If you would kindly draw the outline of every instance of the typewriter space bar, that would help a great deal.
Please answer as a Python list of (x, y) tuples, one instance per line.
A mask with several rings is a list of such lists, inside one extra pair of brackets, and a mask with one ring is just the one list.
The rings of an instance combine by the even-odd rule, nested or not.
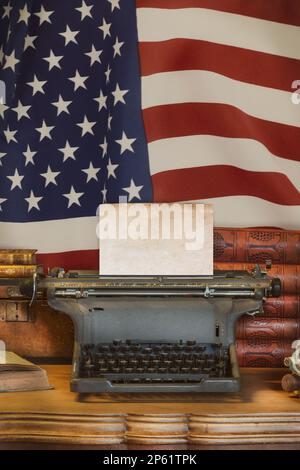
[(154, 373), (134, 373), (128, 374), (112, 373), (108, 373), (101, 377), (109, 382), (113, 385), (124, 385), (128, 384), (141, 385), (154, 385), (152, 384), (165, 385), (182, 384), (191, 383), (189, 384), (203, 382), (209, 378), (209, 374), (183, 373), (170, 374), (166, 373), (162, 374)]
[(190, 393), (195, 392), (231, 392), (236, 391), (236, 384), (232, 383), (232, 379), (227, 377), (217, 377), (208, 375), (199, 377), (199, 376), (190, 380), (166, 381), (161, 380), (158, 382), (136, 382), (133, 380), (129, 382), (120, 382), (120, 379), (116, 382), (106, 377), (92, 378), (73, 378), (71, 381), (71, 391), (79, 393), (87, 393), (91, 394), (96, 393), (108, 393), (112, 392), (121, 393), (156, 393), (160, 392), (169, 393), (173, 392), (177, 393), (186, 392)]
[(158, 377), (158, 374), (143, 374), (134, 374), (130, 374), (130, 378), (124, 374), (113, 374), (111, 373), (97, 379), (96, 378), (79, 380), (77, 384), (73, 382), (73, 391), (79, 392), (85, 392), (87, 386), (90, 393), (108, 392), (125, 393), (134, 393), (141, 392), (146, 393), (167, 392), (198, 392), (204, 385), (207, 379), (209, 379), (209, 375), (197, 374), (176, 374), (176, 377), (169, 375), (169, 381), (168, 378), (168, 374)]

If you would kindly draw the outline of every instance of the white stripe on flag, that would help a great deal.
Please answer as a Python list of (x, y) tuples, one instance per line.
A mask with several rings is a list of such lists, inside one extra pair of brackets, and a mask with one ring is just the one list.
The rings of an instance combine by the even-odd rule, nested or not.
[(201, 71), (196, 70), (194, 71), (181, 71), (161, 73), (144, 77), (142, 79), (142, 109), (167, 104), (186, 103), (190, 102), (213, 103), (220, 103), (234, 106), (252, 116), (262, 119), (275, 122), (300, 127), (300, 117), (299, 106), (292, 103), (291, 97), (291, 93), (241, 82), (231, 79), (213, 72)]
[(94, 217), (86, 217), (38, 222), (16, 223), (0, 222), (1, 244), (1, 248), (6, 249), (20, 249), (24, 248), (24, 240), (26, 240), (26, 248), (32, 248), (37, 249), (41, 253), (54, 253), (77, 250), (99, 249), (99, 243), (96, 234), (96, 228), (98, 219), (95, 215)]
[[(25, 247), (38, 249), (38, 253), (57, 253), (76, 250), (94, 250), (100, 248), (96, 233), (98, 217), (92, 217), (60, 220), (41, 222), (35, 222), (15, 224), (0, 222), (1, 248), (13, 249), (24, 248), (24, 240), (30, 240), (30, 244)], [(232, 196), (201, 200), (197, 202), (212, 204), (214, 209), (214, 225), (221, 227), (233, 227), (270, 226), (288, 229), (300, 229), (300, 206), (282, 206), (250, 196)]]
[(256, 227), (276, 227), (285, 229), (300, 230), (300, 206), (285, 206), (272, 203), (256, 197), (248, 196), (231, 196), (229, 197), (211, 198), (191, 202), (199, 202), (213, 205), (214, 213), (214, 226), (223, 227), (233, 227), (237, 228)]
[(267, 150), (265, 146), (259, 142), (249, 139), (219, 137), (207, 135), (196, 135), (190, 136), (171, 138), (155, 141), (148, 144), (150, 164), (150, 170), (152, 175), (162, 172), (184, 168), (189, 168), (214, 165), (229, 165), (250, 171), (265, 172), (274, 172), (285, 174), (297, 189), (300, 191), (300, 163), (275, 156)]
[(187, 38), (208, 41), (282, 56), (296, 59), (300, 59), (300, 50), (299, 46), (300, 28), (295, 26), (229, 13), (206, 9), (198, 8), (176, 9), (163, 9), (139, 8), (137, 12), (139, 41), (143, 42), (152, 41), (162, 41), (177, 38)]

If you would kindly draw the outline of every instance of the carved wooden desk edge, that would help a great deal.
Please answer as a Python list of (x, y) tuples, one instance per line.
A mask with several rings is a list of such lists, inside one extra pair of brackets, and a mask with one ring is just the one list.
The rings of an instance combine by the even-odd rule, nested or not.
[(188, 442), (188, 424), (189, 414), (174, 414), (170, 413), (168, 414), (128, 414), (126, 417), (126, 426), (125, 441), (131, 444), (158, 444), (162, 445), (167, 444), (184, 444)]
[(86, 444), (84, 445), (97, 444), (101, 445), (108, 444), (119, 444), (124, 442), (125, 430), (125, 415), (120, 414), (86, 415), (61, 414), (51, 413), (0, 413), (0, 441), (23, 442), (34, 442), (72, 444)]
[(189, 429), (188, 442), (192, 444), (199, 444), (203, 445), (212, 444), (248, 444), (271, 443), (300, 443), (300, 405), (299, 407), (299, 413), (264, 413), (238, 414), (213, 414), (191, 415), (189, 419)]
[(78, 415), (35, 413), (0, 413), (0, 442), (30, 442), (72, 444), (93, 445), (113, 445), (125, 443), (140, 445), (167, 445), (182, 444), (203, 445), (277, 443), (300, 443), (300, 414), (259, 414), (244, 415), (238, 414), (211, 414), (207, 415), (171, 414), (164, 414), (94, 415)]
[(199, 446), (212, 445), (300, 443), (300, 399), (294, 399), (280, 389), (280, 378), (285, 370), (244, 370), (244, 384), (239, 401), (230, 402), (215, 395), (209, 400), (195, 397), (195, 400), (183, 401), (156, 401), (150, 397), (147, 402), (131, 399), (120, 401), (113, 397), (97, 398), (96, 402), (83, 402), (73, 393), (69, 392), (69, 366), (47, 366), (50, 380), (56, 388), (49, 391), (12, 394), (0, 394), (0, 443), (17, 442), (114, 446), (164, 445), (175, 446)]

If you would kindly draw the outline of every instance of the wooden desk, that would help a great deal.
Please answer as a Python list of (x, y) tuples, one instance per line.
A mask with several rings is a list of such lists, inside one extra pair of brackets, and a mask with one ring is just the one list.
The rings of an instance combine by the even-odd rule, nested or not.
[(55, 389), (41, 392), (0, 393), (0, 443), (11, 442), (68, 444), (103, 445), (113, 449), (113, 445), (131, 446), (148, 444), (152, 446), (167, 445), (176, 448), (191, 446), (234, 444), (300, 444), (300, 400), (281, 390), (280, 382), (285, 370), (277, 369), (242, 369), (243, 385), (241, 394), (233, 395), (154, 395), (110, 395), (81, 397), (69, 391), (70, 366), (44, 366)]

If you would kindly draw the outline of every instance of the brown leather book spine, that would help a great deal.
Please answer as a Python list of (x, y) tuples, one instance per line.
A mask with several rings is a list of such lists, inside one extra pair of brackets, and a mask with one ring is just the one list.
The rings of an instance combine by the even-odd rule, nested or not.
[(236, 335), (237, 339), (252, 339), (263, 338), (273, 340), (289, 340), (290, 342), (300, 337), (300, 322), (296, 319), (284, 319), (262, 318), (250, 316), (246, 315), (239, 319), (236, 328)]
[(275, 318), (273, 319), (282, 318), (296, 318), (300, 320), (300, 295), (296, 295), (292, 296), (287, 295), (276, 298), (267, 298), (264, 303), (263, 308), (264, 311), (262, 315), (256, 315), (266, 318)]
[(252, 339), (236, 340), (238, 362), (241, 367), (284, 367), (284, 358), (290, 356), (292, 352), (291, 347), (291, 342), (282, 340), (272, 340), (265, 338), (250, 338)]
[(300, 264), (300, 231), (291, 231), (271, 229), (244, 229), (222, 228), (214, 228), (214, 259), (218, 262), (238, 262), (263, 263), (269, 259), (275, 264)]
[[(282, 283), (282, 293), (290, 295), (299, 295), (300, 289), (300, 265), (285, 265), (282, 264), (278, 265), (273, 265), (272, 267), (268, 272), (269, 277), (277, 277), (281, 279)], [(254, 268), (255, 264), (251, 263), (214, 263), (214, 268), (221, 270), (246, 270), (250, 271)]]
[(37, 266), (35, 265), (0, 265), (0, 278), (17, 278), (30, 277), (36, 272)]
[(1, 250), (0, 248), (0, 264), (5, 265), (31, 265), (36, 263), (36, 258), (35, 254), (37, 250), (28, 250), (30, 249), (22, 250)]

